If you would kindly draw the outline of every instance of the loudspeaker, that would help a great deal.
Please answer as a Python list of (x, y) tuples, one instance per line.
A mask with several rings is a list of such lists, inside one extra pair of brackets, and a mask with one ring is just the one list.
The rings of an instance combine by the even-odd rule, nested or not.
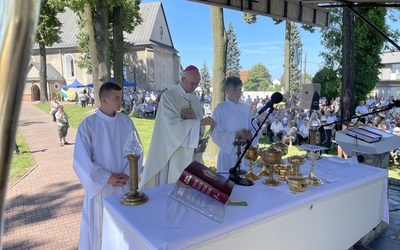
[(301, 86), (300, 105), (299, 105), (301, 109), (305, 109), (309, 110), (310, 109), (314, 93), (316, 91), (320, 94), (321, 85), (313, 83), (314, 84), (304, 84)]

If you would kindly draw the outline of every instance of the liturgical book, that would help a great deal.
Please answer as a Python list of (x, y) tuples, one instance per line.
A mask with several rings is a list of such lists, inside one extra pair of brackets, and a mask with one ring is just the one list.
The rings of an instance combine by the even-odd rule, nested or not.
[(353, 129), (349, 129), (349, 132), (348, 130), (347, 135), (360, 140), (364, 141), (368, 143), (372, 143), (380, 141), (382, 137), (381, 135), (373, 132), (369, 130), (362, 128), (355, 128)]
[(196, 161), (194, 161), (186, 167), (179, 178), (179, 182), (180, 182), (209, 196), (225, 204), (228, 200), (234, 187), (234, 183), (227, 178), (219, 174), (207, 167)]

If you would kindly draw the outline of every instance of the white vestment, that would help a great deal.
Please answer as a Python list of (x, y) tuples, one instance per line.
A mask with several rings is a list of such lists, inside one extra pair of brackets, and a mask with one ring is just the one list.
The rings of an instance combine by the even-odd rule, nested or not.
[[(200, 122), (203, 116), (202, 108), (195, 94), (191, 93), (185, 93), (183, 89), (180, 85), (175, 85), (161, 95), (161, 99), (158, 108), (150, 145), (142, 175), (140, 182), (140, 189), (152, 187), (176, 182), (183, 171), (189, 164), (195, 160), (202, 162), (201, 154), (194, 154), (194, 149), (197, 148), (199, 142)], [(189, 108), (190, 105), (196, 114), (197, 119), (190, 119), (182, 120), (181, 113), (184, 108)]]
[[(102, 214), (103, 210), (102, 199), (114, 195), (123, 195), (130, 191), (129, 179), (125, 187), (114, 187), (107, 183), (112, 173), (124, 173), (129, 175), (129, 164), (122, 149), (127, 141), (129, 135), (135, 128), (131, 119), (123, 113), (116, 113), (115, 117), (110, 117), (98, 110), (96, 113), (84, 119), (79, 126), (76, 138), (74, 150), (73, 167), (84, 188), (85, 192), (82, 214), (79, 242), (79, 249), (101, 249), (102, 223)], [(141, 169), (143, 156), (140, 157), (138, 165)]]
[[(235, 140), (236, 132), (241, 129), (249, 129), (253, 135), (254, 135), (258, 126), (255, 119), (252, 126), (252, 114), (249, 106), (240, 102), (236, 104), (227, 99), (227, 100), (217, 105), (217, 106), (213, 112), (212, 118), (216, 121), (217, 125), (213, 130), (212, 135), (212, 139), (220, 149), (218, 154), (217, 167), (217, 171), (222, 172), (226, 172), (236, 164), (238, 158), (236, 152), (237, 148), (232, 144)], [(244, 157), (241, 161), (241, 169), (248, 170), (247, 164), (248, 162)], [(259, 134), (253, 141), (252, 145), (257, 146), (259, 138)], [(242, 146), (243, 151), (245, 146)]]

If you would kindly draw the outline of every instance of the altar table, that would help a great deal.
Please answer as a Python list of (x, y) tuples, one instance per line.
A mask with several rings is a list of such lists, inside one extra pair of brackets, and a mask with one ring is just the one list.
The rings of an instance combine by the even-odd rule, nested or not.
[[(271, 187), (261, 184), (263, 179), (255, 181), (255, 185), (250, 187), (235, 185), (231, 197), (231, 201), (247, 201), (248, 206), (226, 206), (225, 220), (221, 224), (182, 205), (178, 206), (167, 220), (167, 205), (173, 200), (167, 197), (173, 185), (168, 185), (142, 190), (150, 198), (147, 203), (137, 206), (121, 206), (119, 196), (104, 198), (103, 228), (102, 249), (226, 249), (273, 249), (344, 250), (348, 249), (382, 221), (389, 223), (389, 216), (387, 194), (387, 170), (361, 164), (347, 165), (324, 158), (316, 161), (315, 172), (325, 183), (321, 186), (309, 186), (304, 193), (294, 194), (289, 191), (287, 184), (283, 182), (277, 187)], [(310, 168), (308, 160), (301, 168), (301, 172), (307, 174)], [(254, 167), (255, 172), (261, 169)]]

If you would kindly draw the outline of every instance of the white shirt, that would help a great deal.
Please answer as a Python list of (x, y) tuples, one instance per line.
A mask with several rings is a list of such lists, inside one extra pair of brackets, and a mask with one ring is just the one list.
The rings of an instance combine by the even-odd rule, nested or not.
[[(117, 188), (107, 183), (112, 173), (124, 173), (129, 175), (129, 164), (125, 156), (123, 149), (129, 135), (135, 128), (131, 119), (123, 113), (118, 113), (113, 117), (109, 117), (99, 110), (92, 115), (85, 118), (79, 126), (75, 143), (73, 161), (73, 168), (81, 182), (85, 191), (80, 232), (79, 249), (101, 249), (101, 228), (103, 207), (102, 202), (103, 198), (115, 195), (122, 195), (130, 191), (129, 184), (122, 187)], [(139, 166), (141, 169), (143, 156), (139, 160)]]
[[(217, 126), (213, 129), (212, 138), (219, 148), (217, 164), (217, 170), (219, 171), (226, 172), (236, 164), (238, 158), (236, 154), (237, 147), (232, 144), (235, 140), (236, 132), (241, 129), (250, 129), (253, 135), (255, 134), (255, 127), (257, 129), (256, 120), (253, 121), (254, 129), (252, 125), (252, 114), (249, 106), (243, 103), (235, 104), (228, 99), (217, 105), (212, 115), (213, 119), (217, 122)], [(241, 169), (247, 170), (247, 160), (243, 158), (241, 162)], [(258, 143), (259, 136), (253, 140), (252, 146), (256, 146)], [(243, 145), (242, 150), (245, 149)]]

